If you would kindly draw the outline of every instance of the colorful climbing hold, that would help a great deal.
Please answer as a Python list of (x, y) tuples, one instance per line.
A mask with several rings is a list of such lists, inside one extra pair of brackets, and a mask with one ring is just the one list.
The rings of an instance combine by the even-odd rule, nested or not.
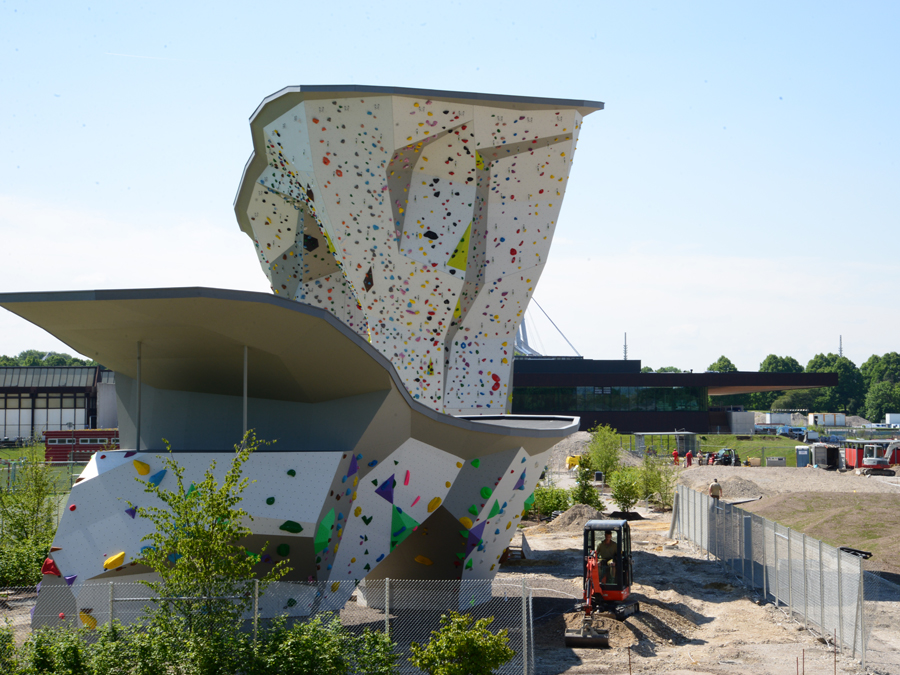
[(361, 507), (359, 506), (357, 506), (354, 510), (354, 515), (355, 517), (359, 517), (362, 511)]
[(146, 463), (139, 460), (133, 460), (133, 465), (138, 474), (144, 476), (149, 474), (150, 468), (149, 464)]
[(103, 567), (108, 570), (117, 568), (122, 565), (125, 559), (125, 552), (120, 552), (108, 558), (104, 562)]
[(41, 569), (41, 574), (51, 574), (60, 577), (62, 576), (55, 562), (51, 558), (47, 558), (44, 562)]
[(279, 528), (281, 530), (286, 531), (293, 534), (297, 534), (303, 531), (303, 527), (298, 523), (294, 521), (288, 520), (283, 523)]
[(71, 513), (72, 512), (76, 510), (76, 506), (77, 505), (73, 504), (68, 507)]
[(468, 529), (472, 529), (472, 520), (467, 517), (462, 517), (458, 519), (460, 520), (459, 521), (462, 525)]
[(149, 483), (155, 487), (159, 485), (165, 476), (167, 471), (164, 469), (151, 476), (148, 480)]
[(431, 560), (430, 559), (426, 557), (421, 555), (418, 555), (413, 559), (417, 562), (423, 565), (429, 566), (433, 564)]
[(290, 545), (282, 543), (278, 546), (276, 550), (277, 554), (282, 557), (287, 557), (290, 553)]
[(272, 505), (275, 503), (275, 499), (274, 497), (270, 497), (266, 499), (266, 504), (268, 505)]
[(73, 584), (76, 579), (78, 575), (69, 575), (64, 577), (67, 585), (70, 586)]
[(287, 475), (294, 477), (296, 476), (296, 472), (294, 469), (290, 469), (287, 471)]
[(480, 491), (480, 496), (481, 494), (482, 499), (488, 499), (491, 495), (493, 490), (489, 487), (482, 487)]
[(133, 519), (135, 518), (137, 511), (136, 507), (131, 507), (127, 509), (126, 508), (125, 513), (128, 515)]
[(428, 503), (427, 510), (430, 513), (434, 512), (440, 505), (442, 501), (440, 497), (435, 497)]

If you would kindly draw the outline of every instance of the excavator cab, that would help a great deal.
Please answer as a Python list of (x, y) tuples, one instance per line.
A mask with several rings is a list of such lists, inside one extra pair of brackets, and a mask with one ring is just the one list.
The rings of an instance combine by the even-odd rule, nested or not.
[(565, 634), (566, 646), (593, 647), (609, 647), (609, 631), (593, 629), (593, 619), (596, 612), (621, 621), (639, 610), (639, 603), (624, 603), (630, 595), (633, 576), (633, 570), (630, 529), (627, 520), (591, 520), (584, 525), (583, 554), (583, 571), (584, 599), (577, 609), (583, 612), (582, 626), (578, 629), (567, 630)]

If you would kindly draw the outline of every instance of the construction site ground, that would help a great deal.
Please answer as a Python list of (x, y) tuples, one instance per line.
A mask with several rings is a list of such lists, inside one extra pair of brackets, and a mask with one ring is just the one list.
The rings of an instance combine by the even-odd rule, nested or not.
[[(519, 579), (524, 574), (535, 589), (534, 598), (536, 672), (542, 675), (630, 672), (637, 673), (708, 673), (736, 675), (815, 673), (900, 673), (900, 641), (892, 627), (900, 624), (900, 612), (891, 609), (880, 615), (879, 639), (871, 641), (867, 668), (862, 671), (858, 650), (854, 659), (846, 649), (843, 654), (787, 616), (786, 611), (762, 600), (756, 593), (742, 587), (726, 570), (691, 544), (668, 538), (671, 515), (638, 507), (645, 519), (632, 522), (635, 582), (631, 599), (640, 602), (641, 611), (622, 622), (599, 618), (594, 626), (610, 630), (610, 649), (565, 647), (564, 630), (580, 626), (581, 615), (573, 609), (581, 594), (582, 524), (599, 513), (578, 505), (549, 524), (528, 526), (523, 530), (532, 554), (527, 559), (510, 561), (500, 570), (503, 576)], [(681, 482), (702, 490), (716, 476), (734, 500), (742, 490), (758, 493), (739, 497), (764, 496), (756, 505), (764, 504), (769, 499), (784, 501), (787, 494), (824, 493), (837, 497), (858, 494), (865, 498), (900, 494), (900, 488), (885, 480), (802, 469), (767, 469), (736, 467), (696, 467), (682, 472)], [(792, 476), (769, 474), (787, 471)]]

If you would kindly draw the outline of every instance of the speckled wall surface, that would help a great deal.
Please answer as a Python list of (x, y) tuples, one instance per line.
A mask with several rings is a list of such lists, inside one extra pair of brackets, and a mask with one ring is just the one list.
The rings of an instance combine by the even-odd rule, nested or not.
[(392, 362), (413, 398), (435, 410), (451, 413), (506, 412), (515, 333), (546, 261), (555, 230), (582, 120), (582, 112), (562, 104), (557, 109), (480, 97), (467, 102), (450, 97), (343, 93), (324, 99), (300, 101), (276, 116), (259, 114), (251, 122), (267, 164), (259, 172), (249, 166), (242, 187), (253, 191), (238, 217), (248, 224), (262, 266), (277, 294), (327, 309), (369, 341)]

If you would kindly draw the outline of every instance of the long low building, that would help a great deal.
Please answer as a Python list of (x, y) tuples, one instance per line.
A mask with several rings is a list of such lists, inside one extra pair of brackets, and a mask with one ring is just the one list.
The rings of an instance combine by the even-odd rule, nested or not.
[(46, 431), (58, 431), (72, 429), (113, 428), (117, 426), (117, 414), (114, 383), (114, 373), (97, 366), (66, 366), (52, 367), (30, 366), (26, 367), (0, 367), (0, 438), (39, 437)]
[(641, 373), (641, 360), (595, 360), (576, 358), (530, 357), (517, 356), (514, 362), (512, 412), (516, 414), (555, 414), (580, 416), (582, 430), (588, 430), (598, 424), (607, 424), (623, 433), (670, 431), (684, 429), (700, 433), (731, 430), (732, 420), (729, 412), (709, 407), (709, 397), (758, 392), (838, 386), (838, 376), (831, 373), (767, 373), (763, 372)]

